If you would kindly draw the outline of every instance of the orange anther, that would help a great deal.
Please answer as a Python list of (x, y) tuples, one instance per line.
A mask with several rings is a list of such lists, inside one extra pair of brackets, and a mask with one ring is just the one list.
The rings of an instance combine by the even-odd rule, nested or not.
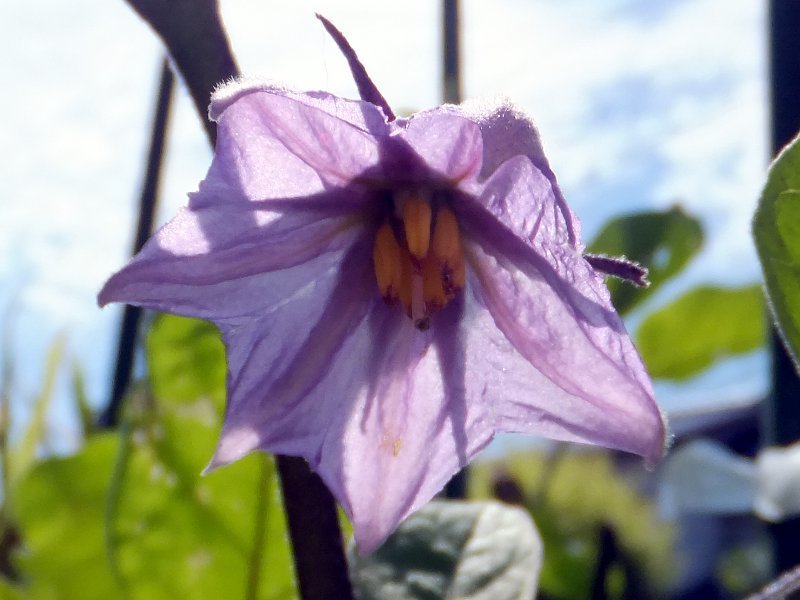
[(407, 245), (409, 251), (414, 258), (421, 260), (427, 254), (430, 242), (432, 213), (428, 202), (418, 197), (411, 197), (406, 199), (402, 206), (402, 216)]
[(403, 253), (398, 243), (391, 227), (388, 223), (384, 223), (377, 231), (373, 249), (373, 259), (376, 278), (379, 290), (383, 297), (388, 301), (397, 299), (401, 291), (403, 268)]
[(441, 266), (441, 275), (443, 288), (448, 298), (452, 298), (455, 292), (463, 288), (465, 283), (465, 267), (462, 250), (458, 223), (452, 210), (446, 207), (442, 207), (437, 211), (431, 246), (431, 254), (437, 259)]

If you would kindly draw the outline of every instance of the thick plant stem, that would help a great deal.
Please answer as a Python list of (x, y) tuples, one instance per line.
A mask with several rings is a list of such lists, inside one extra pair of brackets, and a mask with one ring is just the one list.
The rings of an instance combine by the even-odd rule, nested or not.
[(216, 138), (216, 127), (208, 118), (207, 112), (211, 93), (217, 85), (238, 75), (238, 70), (225, 33), (221, 24), (216, 0), (172, 0), (168, 3), (161, 0), (127, 0), (134, 10), (150, 24), (163, 41), (174, 65), (187, 85), (206, 132), (213, 146)]
[(320, 478), (310, 470), (304, 459), (278, 455), (277, 461), (288, 524), (293, 547), (294, 561), (300, 594), (303, 600), (352, 599), (353, 595), (344, 554), (341, 533), (334, 499)]

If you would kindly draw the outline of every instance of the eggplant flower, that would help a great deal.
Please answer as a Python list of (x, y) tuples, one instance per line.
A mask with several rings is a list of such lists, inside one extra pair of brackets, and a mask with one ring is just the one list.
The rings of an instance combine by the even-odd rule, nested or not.
[(244, 80), (226, 84), (212, 95), (209, 115), (218, 125), (217, 147), (207, 175), (189, 201), (100, 292), (99, 303), (122, 302), (212, 321), (220, 330), (228, 354), (227, 405), (220, 439), (210, 467), (222, 466), (257, 450), (304, 457), (349, 514), (360, 551), (372, 551), (407, 516), (429, 500), (499, 432), (516, 432), (608, 447), (642, 455), (649, 464), (662, 457), (666, 427), (641, 360), (612, 305), (602, 277), (582, 254), (578, 221), (565, 202), (531, 120), (511, 104), (443, 106), (397, 119), (340, 33), (322, 19), (349, 61), (363, 99), (349, 100), (323, 92), (296, 92), (279, 86)]

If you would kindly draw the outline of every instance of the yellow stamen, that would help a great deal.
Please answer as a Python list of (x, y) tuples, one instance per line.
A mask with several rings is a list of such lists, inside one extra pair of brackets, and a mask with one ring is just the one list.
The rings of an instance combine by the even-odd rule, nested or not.
[(385, 223), (377, 230), (373, 251), (373, 261), (378, 287), (383, 297), (388, 301), (397, 299), (402, 290), (403, 253), (397, 241), (390, 224)]
[(445, 293), (449, 299), (453, 297), (457, 291), (463, 288), (465, 283), (465, 267), (461, 245), (458, 223), (452, 210), (446, 207), (442, 207), (437, 211), (431, 246), (431, 254), (439, 261), (442, 285)]
[(399, 301), (416, 328), (423, 331), (431, 327), (431, 316), (445, 307), (465, 285), (465, 266), (458, 223), (455, 215), (450, 208), (442, 207), (437, 210), (431, 233), (432, 211), (429, 202), (412, 196), (398, 203), (401, 209), (403, 233), (395, 235), (399, 222), (390, 219), (380, 226), (376, 234), (373, 251), (373, 260), (379, 291), (387, 302)]
[(418, 197), (411, 197), (406, 199), (402, 206), (402, 216), (407, 245), (410, 254), (417, 259), (422, 260), (428, 252), (430, 240), (432, 215), (430, 205), (428, 202)]

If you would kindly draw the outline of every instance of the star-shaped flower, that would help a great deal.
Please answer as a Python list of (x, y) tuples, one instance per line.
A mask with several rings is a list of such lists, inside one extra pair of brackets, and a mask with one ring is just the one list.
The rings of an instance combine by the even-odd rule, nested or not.
[(100, 304), (117, 301), (210, 320), (219, 327), (228, 352), (228, 401), (223, 428), (212, 466), (225, 465), (255, 450), (301, 456), (319, 473), (350, 517), (362, 552), (377, 547), (402, 519), (429, 500), (499, 432), (518, 432), (609, 447), (640, 454), (651, 464), (660, 458), (665, 444), (665, 426), (643, 364), (610, 300), (602, 278), (583, 256), (578, 222), (564, 200), (531, 120), (508, 102), (489, 106), (444, 106), (397, 119), (339, 32), (323, 20), (350, 62), (363, 100), (348, 100), (322, 92), (301, 93), (263, 83), (240, 81), (221, 87), (211, 98), (210, 115), (218, 124), (218, 141), (209, 173), (189, 201), (100, 292)]

